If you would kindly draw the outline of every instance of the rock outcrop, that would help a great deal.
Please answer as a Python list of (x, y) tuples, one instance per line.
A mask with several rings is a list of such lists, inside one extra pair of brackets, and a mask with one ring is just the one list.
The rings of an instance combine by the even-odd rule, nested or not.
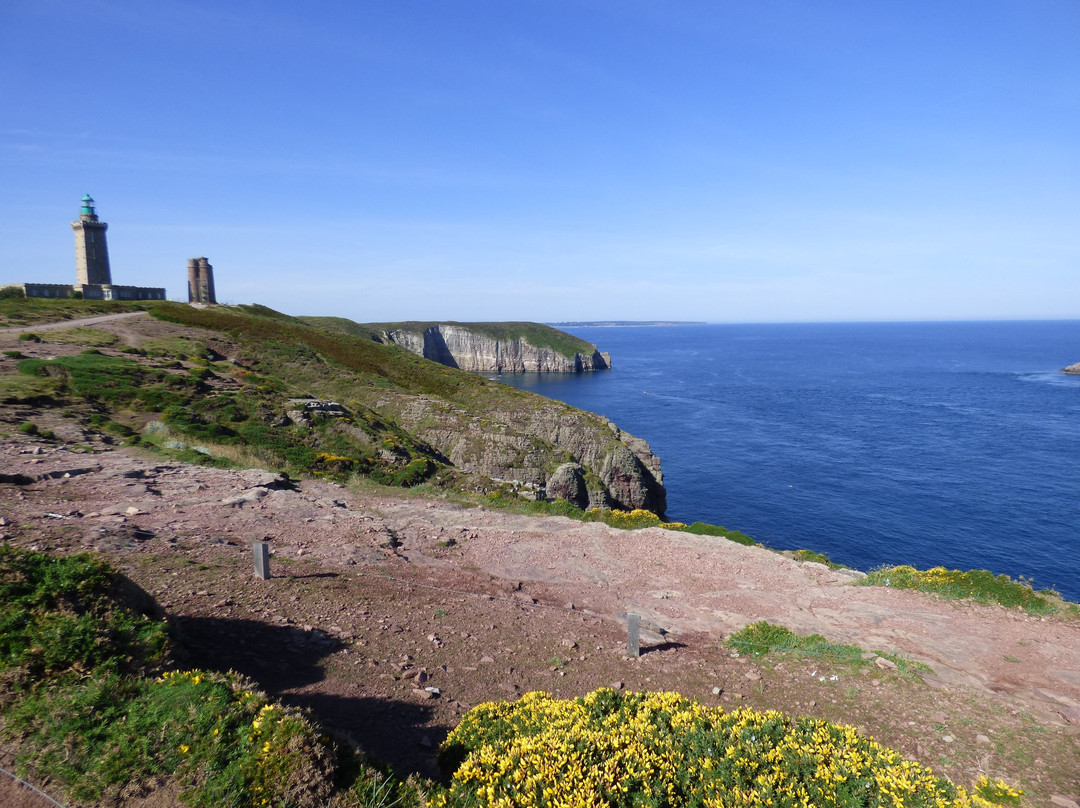
[(436, 324), (421, 330), (399, 328), (381, 331), (382, 342), (397, 345), (425, 358), (447, 366), (475, 372), (540, 372), (568, 373), (610, 369), (610, 355), (594, 350), (565, 355), (549, 347), (532, 345), (524, 335), (508, 339), (499, 339), (459, 324)]
[(416, 437), (439, 450), (456, 468), (537, 492), (549, 499), (561, 497), (582, 508), (647, 509), (662, 515), (667, 507), (660, 460), (652, 452), (647, 442), (624, 432), (604, 417), (531, 394), (520, 395), (523, 406), (508, 407), (496, 405), (481, 417), (442, 400), (385, 393), (371, 403), (375, 410), (393, 418)]
[(1063, 372), (1076, 375), (1080, 375), (1080, 363), (1076, 363), (1067, 367), (1063, 369)]

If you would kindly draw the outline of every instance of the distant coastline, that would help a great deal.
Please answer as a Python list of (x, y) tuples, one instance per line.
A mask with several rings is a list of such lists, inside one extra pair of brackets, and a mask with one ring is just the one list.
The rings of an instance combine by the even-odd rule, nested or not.
[(659, 327), (692, 326), (708, 325), (706, 321), (567, 321), (563, 322), (544, 323), (547, 325), (558, 328), (573, 327)]

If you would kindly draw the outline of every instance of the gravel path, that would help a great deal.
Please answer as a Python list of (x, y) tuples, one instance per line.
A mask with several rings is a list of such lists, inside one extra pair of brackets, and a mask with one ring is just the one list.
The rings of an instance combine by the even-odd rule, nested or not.
[(56, 322), (43, 324), (30, 325), (15, 327), (0, 328), (0, 334), (7, 333), (18, 333), (59, 330), (83, 326), (90, 326), (102, 323), (139, 317), (147, 317), (149, 312), (139, 311), (137, 312), (129, 312)]

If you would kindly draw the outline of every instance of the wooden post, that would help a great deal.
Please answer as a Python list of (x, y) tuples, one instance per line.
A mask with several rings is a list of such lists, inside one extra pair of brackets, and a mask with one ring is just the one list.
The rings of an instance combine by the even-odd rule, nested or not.
[(635, 658), (640, 657), (640, 616), (635, 613), (627, 613), (627, 620), (628, 635), (627, 646), (627, 650), (628, 656)]
[(255, 576), (263, 580), (270, 580), (269, 545), (266, 541), (253, 541), (252, 545), (254, 560), (254, 572)]

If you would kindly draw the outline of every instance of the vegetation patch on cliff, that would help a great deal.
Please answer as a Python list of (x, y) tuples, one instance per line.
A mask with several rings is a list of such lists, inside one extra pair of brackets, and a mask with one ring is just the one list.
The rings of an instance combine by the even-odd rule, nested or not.
[(987, 604), (997, 604), (1012, 608), (1019, 608), (1031, 614), (1040, 615), (1058, 614), (1080, 619), (1080, 606), (1064, 601), (1054, 590), (1036, 590), (1026, 581), (1017, 581), (1004, 574), (996, 575), (986, 570), (950, 570), (940, 566), (923, 571), (906, 565), (875, 569), (857, 583), (867, 586), (881, 586), (930, 592), (952, 599), (968, 599)]

